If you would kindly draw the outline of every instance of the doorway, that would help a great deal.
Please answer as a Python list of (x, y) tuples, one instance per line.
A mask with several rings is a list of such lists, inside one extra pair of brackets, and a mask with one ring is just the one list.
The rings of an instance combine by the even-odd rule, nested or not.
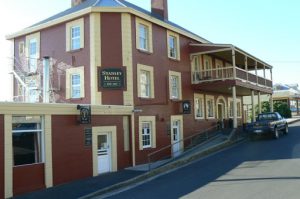
[(181, 135), (180, 128), (181, 130), (180, 125), (180, 120), (177, 120), (172, 122), (172, 156), (175, 157), (179, 156), (182, 152), (180, 146), (181, 145), (180, 142), (180, 136), (181, 138), (180, 133)]
[(111, 172), (111, 133), (104, 133), (97, 136), (98, 145), (97, 152), (98, 160), (98, 174), (102, 174), (104, 173)]

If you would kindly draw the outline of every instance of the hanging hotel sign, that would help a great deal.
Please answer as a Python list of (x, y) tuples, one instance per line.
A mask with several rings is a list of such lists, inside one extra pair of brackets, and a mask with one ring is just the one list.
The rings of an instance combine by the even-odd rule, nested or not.
[(99, 74), (100, 80), (100, 86), (101, 88), (110, 89), (122, 89), (124, 88), (124, 84), (125, 76), (124, 71), (120, 68), (108, 68), (100, 70)]
[(87, 106), (77, 105), (77, 110), (80, 110), (80, 118), (79, 120), (80, 124), (90, 124), (91, 122), (91, 106)]

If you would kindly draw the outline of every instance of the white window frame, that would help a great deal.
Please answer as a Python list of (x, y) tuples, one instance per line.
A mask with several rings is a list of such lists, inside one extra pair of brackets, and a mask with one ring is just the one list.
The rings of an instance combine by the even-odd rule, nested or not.
[[(17, 130), (12, 130), (12, 134), (25, 133), (38, 133), (38, 139), (39, 149), (38, 149), (40, 153), (39, 161), (30, 164), (26, 164), (16, 165), (14, 163), (14, 167), (16, 167), (26, 165), (30, 165), (44, 163), (45, 161), (45, 134), (44, 125), (45, 127), (44, 117), (40, 116), (37, 117), (40, 117), (40, 127), (39, 129)], [(37, 116), (35, 116), (24, 116), (24, 118), (33, 118)], [(15, 117), (23, 117), (18, 115), (13, 115), (13, 119)], [(14, 157), (14, 154), (13, 155)]]
[[(36, 38), (33, 38), (29, 40), (29, 45), (28, 49), (29, 53), (29, 72), (33, 72), (32, 73), (36, 72), (37, 68), (37, 64), (38, 52), (37, 53), (38, 49), (38, 42)], [(33, 47), (32, 45), (34, 45), (34, 49)]]
[[(76, 73), (72, 73), (74, 74), (71, 74), (71, 97), (72, 99), (76, 99), (80, 98), (81, 94), (80, 91), (81, 93), (81, 78), (80, 74)], [(74, 84), (74, 81), (73, 81), (75, 77), (78, 77), (79, 78), (79, 82), (78, 84)], [(78, 92), (79, 90), (79, 94), (78, 96)]]
[(151, 96), (151, 79), (150, 75), (151, 77), (150, 71), (145, 70), (141, 70), (140, 73), (140, 80), (141, 92), (140, 94), (142, 98), (150, 98)]
[[(81, 30), (80, 26), (76, 25), (78, 26), (75, 26), (71, 27), (71, 34), (70, 32), (71, 38), (71, 50), (76, 50), (80, 49), (80, 45), (81, 37), (80, 32), (81, 32), (80, 28)], [(73, 35), (76, 33), (77, 33), (77, 35)]]
[[(205, 97), (206, 105), (206, 118), (209, 119), (215, 119), (215, 101), (214, 96), (210, 95), (206, 95)], [(212, 106), (212, 116), (208, 113), (210, 113), (209, 111), (210, 107), (209, 106), (209, 102), (211, 102)]]
[[(152, 125), (151, 121), (145, 121), (143, 122), (142, 123), (142, 137), (143, 149), (150, 148), (151, 148), (152, 144)], [(144, 125), (147, 125), (147, 128), (145, 128), (146, 126)], [(147, 142), (149, 144), (144, 144)]]
[(172, 59), (179, 60), (180, 60), (180, 45), (179, 34), (172, 32), (168, 30), (167, 33), (167, 39), (168, 53), (168, 57)]
[[(77, 50), (83, 49), (84, 47), (84, 36), (85, 38), (84, 31), (84, 18), (82, 18), (66, 23), (66, 50), (67, 52)], [(80, 42), (79, 49), (78, 47), (74, 49), (72, 45), (73, 45), (72, 30), (75, 28), (79, 28), (80, 32), (78, 37), (77, 35), (77, 37), (73, 39), (76, 40), (79, 38)]]
[[(204, 119), (205, 117), (205, 112), (204, 99), (204, 95), (202, 94), (194, 94), (194, 107), (195, 119)], [(199, 111), (197, 110), (201, 109), (202, 111), (201, 113), (203, 114), (199, 115), (198, 113)]]
[[(142, 150), (152, 148), (156, 148), (156, 117), (154, 116), (139, 116), (139, 149)], [(149, 124), (150, 136), (149, 134), (150, 140), (150, 144), (144, 145), (144, 139), (143, 135), (145, 135), (144, 126), (144, 124)]]
[[(84, 74), (84, 66), (79, 66), (81, 67), (76, 67), (67, 69), (66, 72), (66, 99), (75, 99), (84, 98), (85, 96), (85, 90), (84, 85), (85, 87)], [(76, 74), (80, 75), (80, 97), (73, 98), (73, 96), (72, 89), (73, 91), (72, 84), (72, 77), (73, 73), (75, 76)]]
[[(139, 98), (142, 98), (151, 99), (155, 98), (154, 87), (154, 68), (151, 66), (144, 65), (140, 64), (137, 64), (137, 87), (138, 91), (137, 94)], [(143, 73), (144, 73), (146, 72), (148, 73), (150, 78), (149, 79), (149, 93), (143, 93), (143, 86), (141, 80)]]
[[(169, 72), (169, 99), (174, 100), (181, 100), (182, 98), (182, 83), (181, 74), (180, 72), (170, 71)], [(174, 81), (173, 83), (174, 77), (176, 77), (177, 81), (177, 87), (178, 88), (174, 87)]]
[[(149, 22), (136, 17), (136, 49), (140, 50), (144, 52), (151, 53), (153, 53), (153, 49), (152, 32), (152, 24)], [(143, 27), (145, 31), (145, 35), (141, 35), (141, 27)], [(141, 40), (142, 40), (146, 41), (144, 43), (145, 45), (142, 44)]]

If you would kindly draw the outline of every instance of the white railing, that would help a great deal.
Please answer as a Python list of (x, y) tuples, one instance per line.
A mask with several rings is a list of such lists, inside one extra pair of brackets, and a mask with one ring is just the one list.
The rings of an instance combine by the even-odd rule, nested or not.
[(194, 71), (192, 74), (193, 78), (193, 84), (199, 84), (197, 83), (216, 81), (218, 80), (239, 79), (243, 81), (255, 84), (272, 88), (272, 81), (268, 79), (261, 77), (243, 69), (236, 67), (236, 75), (234, 78), (234, 67), (232, 66), (228, 66), (230, 67), (215, 68), (207, 70), (198, 71)]

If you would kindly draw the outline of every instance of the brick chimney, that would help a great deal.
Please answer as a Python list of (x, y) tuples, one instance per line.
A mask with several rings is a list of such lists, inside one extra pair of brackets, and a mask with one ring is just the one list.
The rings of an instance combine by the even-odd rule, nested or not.
[(168, 20), (168, 4), (167, 0), (151, 0), (151, 10), (152, 14), (153, 14), (164, 20)]
[(84, 2), (85, 1), (87, 0), (71, 0), (71, 6), (73, 7), (78, 5)]

